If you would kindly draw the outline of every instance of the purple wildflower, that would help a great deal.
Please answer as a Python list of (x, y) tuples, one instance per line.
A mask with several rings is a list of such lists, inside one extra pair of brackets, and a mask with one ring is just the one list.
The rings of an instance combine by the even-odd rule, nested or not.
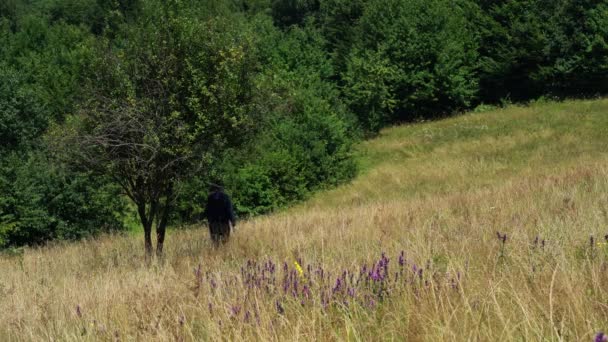
[(401, 267), (403, 267), (405, 263), (404, 252), (405, 251), (401, 251), (399, 258), (399, 261), (398, 262)]
[(308, 286), (306, 285), (304, 285), (302, 289), (302, 293), (305, 298), (308, 299), (310, 296), (310, 291)]
[(80, 305), (77, 305), (76, 308), (76, 315), (79, 317), (77, 318), (82, 318), (82, 311)]
[(333, 291), (333, 293), (340, 291), (341, 287), (341, 279), (339, 278), (337, 278), (335, 285), (332, 291)]
[(372, 280), (377, 281), (383, 280), (381, 275), (378, 271), (377, 269), (374, 269), (371, 275)]
[(595, 337), (594, 342), (608, 342), (608, 335), (606, 335), (602, 332), (598, 332), (596, 336)]

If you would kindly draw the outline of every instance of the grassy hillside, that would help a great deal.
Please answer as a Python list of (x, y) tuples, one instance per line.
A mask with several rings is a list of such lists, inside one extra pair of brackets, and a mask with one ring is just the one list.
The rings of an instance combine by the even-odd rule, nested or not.
[(469, 114), (445, 120), (386, 129), (378, 138), (362, 144), (357, 151), (363, 173), (351, 184), (320, 194), (292, 210), (242, 223), (230, 244), (219, 250), (212, 250), (205, 228), (170, 232), (165, 263), (148, 268), (143, 265), (143, 239), (139, 236), (109, 236), (90, 241), (25, 250), (24, 254), (0, 256), (0, 340), (393, 340), (591, 340), (598, 331), (608, 329), (608, 190), (608, 100), (537, 104)]

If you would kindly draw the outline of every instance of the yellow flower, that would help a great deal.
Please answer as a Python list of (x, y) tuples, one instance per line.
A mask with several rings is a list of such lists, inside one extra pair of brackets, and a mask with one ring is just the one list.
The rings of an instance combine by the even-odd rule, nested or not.
[(294, 261), (294, 264), (297, 271), (300, 277), (303, 277), (303, 270), (299, 263), (296, 261)]

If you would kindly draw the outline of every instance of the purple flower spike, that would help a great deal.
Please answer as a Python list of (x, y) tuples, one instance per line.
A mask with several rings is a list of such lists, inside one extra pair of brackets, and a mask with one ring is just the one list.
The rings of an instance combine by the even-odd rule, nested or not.
[(249, 311), (248, 310), (245, 314), (245, 315), (244, 319), (246, 323), (249, 323), (250, 321), (251, 315)]
[(76, 308), (76, 315), (80, 318), (82, 318), (82, 311), (80, 305), (77, 305)]
[(399, 261), (398, 262), (401, 267), (403, 267), (405, 263), (404, 252), (405, 251), (401, 251), (399, 258)]
[(336, 283), (333, 289), (333, 291), (334, 293), (340, 291), (341, 287), (341, 279), (339, 278), (337, 278)]
[(598, 332), (596, 336), (595, 337), (594, 342), (608, 342), (608, 335), (606, 335), (602, 332)]
[(302, 293), (307, 300), (310, 296), (310, 291), (307, 285), (304, 285), (302, 289)]

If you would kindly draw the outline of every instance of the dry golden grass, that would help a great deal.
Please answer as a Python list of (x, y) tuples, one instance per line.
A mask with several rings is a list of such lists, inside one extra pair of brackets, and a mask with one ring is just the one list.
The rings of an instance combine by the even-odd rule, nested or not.
[[(608, 246), (604, 242), (608, 227), (608, 99), (514, 107), (487, 113), (469, 114), (448, 120), (387, 129), (378, 138), (361, 145), (359, 155), (364, 172), (350, 184), (321, 194), (290, 210), (242, 223), (230, 243), (217, 251), (211, 248), (205, 227), (169, 232), (165, 262), (146, 267), (143, 263), (143, 239), (139, 236), (107, 236), (88, 241), (25, 250), (23, 254), (0, 256), (0, 341), (43, 340), (185, 340), (509, 340), (532, 341), (550, 340), (591, 341), (595, 333), (608, 327)], [(344, 269), (358, 273), (361, 265), (376, 262), (384, 251), (390, 259), (390, 272), (400, 271), (397, 257), (403, 249), (407, 259), (404, 268), (406, 282), (397, 279), (388, 285), (388, 294), (372, 303), (362, 293), (373, 294), (373, 288), (358, 287), (358, 300), (343, 296), (324, 307), (319, 292), (329, 291)], [(311, 287), (311, 298), (301, 305), (302, 293), (296, 298), (280, 289), (248, 289), (240, 270), (250, 260), (262, 263), (269, 259), (277, 263), (277, 284), (281, 284), (284, 261), (292, 271), (295, 259), (332, 273), (328, 280), (299, 278)], [(496, 231), (508, 235), (504, 246), (497, 237)], [(422, 280), (411, 268), (424, 268)]]

